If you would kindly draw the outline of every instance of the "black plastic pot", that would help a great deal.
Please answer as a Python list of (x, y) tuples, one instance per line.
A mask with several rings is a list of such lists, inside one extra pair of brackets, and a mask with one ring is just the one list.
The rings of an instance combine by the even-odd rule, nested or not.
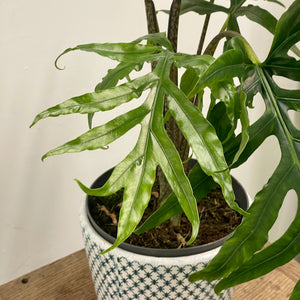
[[(161, 257), (175, 257), (186, 256), (206, 252), (222, 245), (232, 234), (232, 232), (226, 236), (213, 242), (202, 245), (187, 248), (177, 249), (166, 249), (148, 248), (132, 245), (124, 242), (118, 247), (134, 253), (150, 256)], [(233, 177), (232, 178), (233, 187), (236, 198), (236, 201), (242, 209), (247, 210), (249, 204), (249, 200), (246, 192), (239, 182)], [(91, 206), (91, 197), (87, 195), (87, 210), (88, 218), (93, 227), (97, 232), (101, 236), (105, 239), (110, 243), (113, 244), (116, 239), (110, 235), (103, 230), (98, 225), (94, 220), (90, 212)], [(113, 170), (113, 168), (103, 174), (92, 184), (91, 188), (98, 188), (102, 186), (107, 180), (111, 174)]]

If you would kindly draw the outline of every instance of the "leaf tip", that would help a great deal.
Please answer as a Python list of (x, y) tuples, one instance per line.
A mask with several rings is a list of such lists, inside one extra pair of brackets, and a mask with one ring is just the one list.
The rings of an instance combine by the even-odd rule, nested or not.
[(116, 244), (113, 245), (107, 249), (101, 252), (100, 251), (100, 255), (103, 255), (111, 251), (117, 247), (119, 245), (114, 245)]
[(76, 49), (77, 48), (69, 48), (67, 49), (60, 54), (55, 60), (54, 64), (56, 69), (60, 70), (64, 70), (65, 68), (65, 66), (61, 68), (61, 67), (58, 66), (58, 60), (65, 54)]
[(58, 61), (63, 54), (59, 55), (56, 59), (54, 63), (55, 68), (59, 70), (65, 70), (65, 66), (61, 67), (58, 66)]
[(29, 128), (32, 128), (39, 120), (38, 116), (36, 116), (30, 125)]
[(201, 279), (201, 277), (199, 277), (199, 272), (197, 272), (192, 274), (191, 274), (188, 279), (191, 283), (193, 283)]
[(74, 180), (76, 181), (80, 188), (84, 193), (89, 194), (89, 190), (82, 182), (75, 178)]

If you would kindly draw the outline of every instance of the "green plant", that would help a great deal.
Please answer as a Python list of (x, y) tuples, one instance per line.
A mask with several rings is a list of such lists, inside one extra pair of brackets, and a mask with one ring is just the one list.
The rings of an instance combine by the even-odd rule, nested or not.
[[(125, 240), (132, 232), (141, 233), (182, 212), (186, 214), (193, 228), (189, 243), (198, 235), (199, 219), (196, 203), (215, 185), (220, 184), (227, 204), (244, 215), (243, 221), (210, 264), (204, 269), (190, 276), (191, 281), (202, 279), (210, 280), (222, 279), (215, 287), (217, 294), (224, 289), (260, 276), (293, 259), (300, 252), (300, 204), (295, 218), (287, 231), (275, 242), (263, 249), (270, 229), (275, 221), (285, 196), (289, 190), (294, 189), (300, 199), (300, 132), (291, 122), (288, 112), (292, 110), (300, 111), (300, 90), (281, 89), (274, 81), (274, 75), (282, 76), (295, 81), (300, 81), (299, 51), (295, 44), (300, 40), (300, 0), (295, 0), (278, 21), (268, 11), (253, 5), (244, 5), (246, 0), (231, 0), (229, 8), (214, 4), (214, 1), (194, 0), (173, 0), (170, 10), (163, 11), (169, 14), (168, 35), (159, 32), (154, 5), (151, 0), (145, 0), (149, 34), (129, 43), (112, 43), (80, 45), (66, 50), (58, 57), (74, 50), (93, 52), (117, 61), (118, 65), (109, 71), (93, 92), (67, 100), (38, 114), (32, 125), (44, 118), (76, 113), (88, 114), (90, 130), (77, 138), (46, 153), (43, 158), (59, 154), (99, 149), (107, 146), (136, 125), (140, 125), (140, 133), (134, 149), (115, 168), (113, 173), (104, 186), (98, 189), (92, 190), (78, 182), (83, 191), (91, 195), (105, 196), (124, 188), (124, 196), (118, 227), (118, 234), (115, 244), (105, 252), (112, 250)], [(276, 136), (281, 147), (281, 161), (267, 183), (255, 197), (253, 204), (247, 212), (242, 211), (236, 204), (231, 184), (230, 169), (241, 165), (271, 135)], [(197, 55), (192, 55), (176, 52), (179, 15), (190, 11), (206, 16)], [(249, 44), (239, 31), (238, 16), (246, 16), (249, 20), (259, 23), (275, 36), (265, 62), (260, 62)], [(103, 125), (91, 128), (93, 114), (99, 111), (108, 111), (135, 98), (141, 98), (140, 106), (119, 116)], [(210, 13), (224, 12), (228, 17), (220, 32), (203, 52), (203, 42), (208, 28)], [(136, 228), (150, 199), (152, 187), (156, 179), (160, 181), (160, 194), (164, 195), (159, 208), (140, 228)], [(254, 124), (250, 124), (247, 111), (252, 108), (253, 97), (258, 93), (262, 95), (266, 108), (264, 113)], [(184, 163), (188, 158), (189, 146), (198, 163), (187, 176)], [(204, 88), (210, 88), (210, 104), (206, 117), (202, 112)], [(132, 79), (128, 76), (134, 71), (140, 71), (147, 62), (153, 69), (144, 75)], [(222, 38), (226, 39), (222, 54), (214, 59), (213, 55), (218, 44)], [(239, 120), (241, 124), (241, 134), (234, 134)], [(184, 69), (183, 74), (178, 81), (178, 69)], [(126, 83), (118, 84), (121, 79), (126, 79)], [(168, 193), (168, 184), (174, 193)], [(278, 0), (268, 0), (282, 5)], [(141, 96), (147, 91), (145, 101)], [(299, 293), (299, 285), (293, 294)]]

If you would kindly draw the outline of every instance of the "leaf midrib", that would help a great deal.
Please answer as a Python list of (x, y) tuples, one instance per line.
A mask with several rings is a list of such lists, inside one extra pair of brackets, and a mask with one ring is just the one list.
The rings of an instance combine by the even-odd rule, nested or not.
[[(187, 114), (180, 104), (180, 100), (179, 102), (175, 96), (174, 98), (174, 93), (172, 99), (176, 101), (177, 104), (180, 108), (182, 112), (186, 117), (189, 121), (189, 122), (193, 129), (197, 134), (202, 142), (202, 144), (206, 146), (206, 148), (210, 149), (209, 145), (205, 142), (202, 135), (200, 134), (198, 134), (198, 132), (194, 123), (190, 118), (189, 114)], [(220, 168), (219, 163), (214, 159), (216, 158), (212, 155), (211, 151), (207, 151), (211, 159), (214, 163), (219, 169), (214, 171), (218, 171), (222, 170), (223, 172), (223, 168)], [(172, 92), (170, 88), (169, 90), (168, 88), (166, 89), (170, 91), (168, 92)], [(212, 174), (207, 174), (210, 175), (216, 173), (214, 172), (210, 173)], [(190, 101), (187, 99), (186, 97), (186, 101)], [(200, 114), (200, 111), (199, 112)]]
[(278, 106), (276, 99), (275, 100), (276, 95), (273, 94), (273, 91), (266, 77), (262, 68), (256, 65), (256, 69), (260, 78), (261, 78), (262, 84), (264, 88), (270, 102), (275, 112), (277, 118), (280, 124), (282, 129), (283, 129), (284, 135), (289, 145), (288, 149), (295, 164), (297, 165), (298, 169), (300, 169), (300, 162), (294, 147), (293, 142), (292, 136), (289, 131), (282, 115)]

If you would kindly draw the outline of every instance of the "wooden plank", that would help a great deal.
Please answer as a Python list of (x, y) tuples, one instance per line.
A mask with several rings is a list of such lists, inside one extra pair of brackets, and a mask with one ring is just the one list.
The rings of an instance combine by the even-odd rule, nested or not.
[(1, 286), (0, 289), (0, 300), (75, 300), (79, 299), (86, 300), (95, 300), (96, 297), (91, 277), (85, 252), (81, 250), (44, 267), (43, 267)]
[(295, 285), (300, 277), (300, 264), (294, 260), (292, 260), (287, 264), (278, 268), (262, 277), (240, 285), (235, 288), (234, 294), (232, 300), (239, 300), (241, 299), (246, 300), (250, 299), (255, 300), (288, 300), (292, 292)]
[[(96, 298), (86, 256), (84, 250), (77, 252), (39, 269), (5, 284), (0, 287), (0, 300), (78, 300), (95, 300)], [(234, 293), (232, 300), (288, 300), (293, 288), (300, 276), (300, 264), (295, 261), (291, 262), (262, 277), (236, 287)]]

